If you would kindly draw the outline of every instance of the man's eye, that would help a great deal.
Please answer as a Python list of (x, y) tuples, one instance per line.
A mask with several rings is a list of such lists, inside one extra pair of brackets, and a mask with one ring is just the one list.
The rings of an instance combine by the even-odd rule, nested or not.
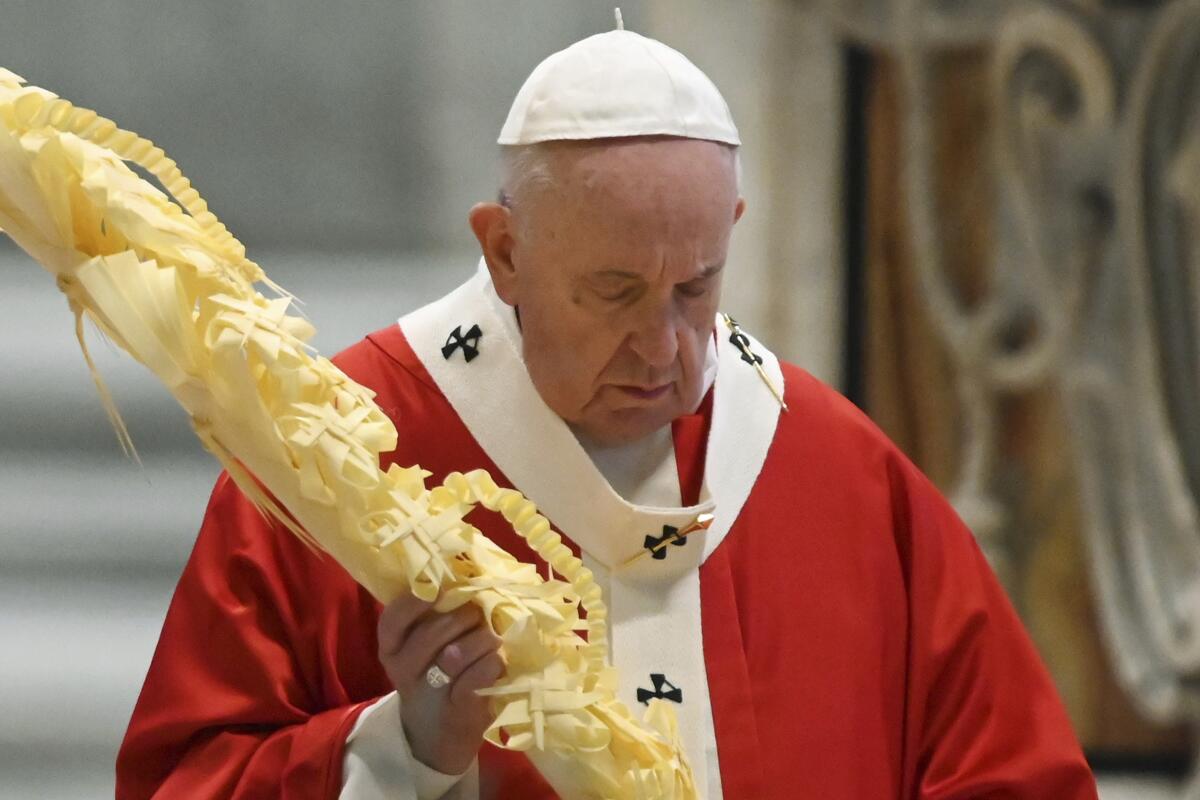
[(617, 290), (597, 291), (597, 296), (601, 299), (608, 302), (622, 302), (626, 300), (631, 299), (635, 291), (634, 287), (627, 287)]
[(681, 284), (676, 288), (683, 296), (692, 298), (703, 296), (709, 290), (709, 283), (707, 280), (699, 281)]

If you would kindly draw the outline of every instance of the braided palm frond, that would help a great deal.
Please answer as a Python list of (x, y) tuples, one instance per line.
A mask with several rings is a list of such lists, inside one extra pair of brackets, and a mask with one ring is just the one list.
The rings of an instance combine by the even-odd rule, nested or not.
[[(380, 468), (380, 455), (394, 449), (398, 437), (393, 423), (374, 403), (374, 393), (351, 380), (307, 343), (315, 329), (290, 311), (293, 298), (269, 281), (165, 152), (143, 138), (0, 69), (0, 228), (54, 276), (75, 317), (77, 337), (122, 447), (134, 454), (128, 433), (86, 349), (81, 319), (88, 317), (115, 343), (152, 371), (189, 414), (197, 436), (256, 506), (309, 545), (334, 557), (351, 576), (385, 604), (407, 590), (445, 610), (473, 601), (502, 640), (508, 671), (488, 694), (497, 717), (485, 736), (497, 746), (524, 751), (553, 780), (569, 767), (571, 792), (586, 798), (694, 798), (695, 788), (670, 708), (656, 700), (641, 721), (615, 698), (616, 678), (607, 660), (607, 614), (598, 585), (532, 503), (517, 491), (500, 488), (485, 471), (449, 475), (440, 486), (428, 487), (420, 466)], [(563, 580), (542, 580), (534, 566), (520, 563), (463, 519), (478, 504), (503, 516)], [(135, 163), (159, 180), (165, 193), (138, 176), (125, 162)], [(254, 285), (263, 284), (279, 296), (265, 297)]]

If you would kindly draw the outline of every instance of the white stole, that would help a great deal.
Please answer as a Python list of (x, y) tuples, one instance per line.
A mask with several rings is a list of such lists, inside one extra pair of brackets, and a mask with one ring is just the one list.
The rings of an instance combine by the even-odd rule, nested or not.
[[(532, 499), (561, 532), (582, 548), (585, 564), (597, 575), (609, 607), (611, 659), (620, 672), (619, 696), (635, 713), (642, 708), (637, 692), (672, 691), (665, 685), (655, 686), (651, 675), (663, 676), (682, 700), (675, 707), (701, 798), (721, 798), (721, 783), (702, 642), (699, 567), (727, 535), (755, 483), (775, 433), (780, 407), (767, 385), (733, 341), (722, 319), (715, 320), (717, 366), (701, 503), (688, 507), (631, 504), (613, 489), (566, 424), (542, 401), (524, 366), (520, 334), (512, 309), (499, 300), (482, 259), (477, 274), (449, 295), (402, 318), (399, 323), (407, 341), (475, 439), (515, 487)], [(642, 557), (628, 566), (620, 566), (645, 549), (646, 539), (685, 525), (701, 513), (712, 513), (715, 521), (707, 531), (689, 535), (682, 544), (664, 548), (662, 558)], [(776, 357), (748, 335), (749, 348), (760, 357), (766, 374), (782, 391), (783, 379)], [(480, 330), (470, 349), (448, 346), (477, 326)]]

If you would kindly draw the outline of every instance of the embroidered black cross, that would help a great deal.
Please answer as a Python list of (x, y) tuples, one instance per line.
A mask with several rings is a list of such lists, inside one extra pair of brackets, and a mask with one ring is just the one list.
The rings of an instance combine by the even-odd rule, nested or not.
[(652, 535), (646, 535), (644, 542), (644, 547), (651, 552), (652, 559), (661, 560), (666, 558), (667, 550), (665, 545), (668, 543), (675, 546), (682, 546), (686, 544), (686, 538), (678, 536), (679, 530), (674, 526), (664, 525), (662, 534), (659, 538)]
[(789, 410), (784, 398), (782, 390), (777, 387), (763, 366), (763, 358), (751, 350), (749, 338), (742, 333), (735, 320), (727, 314), (722, 314), (723, 319), (731, 333), (729, 341), (738, 349), (741, 355), (741, 359), (755, 369), (781, 407), (784, 412)]
[(742, 360), (751, 365), (760, 364), (764, 363), (762, 357), (755, 353), (750, 348), (750, 340), (740, 329), (732, 318), (729, 318), (731, 333), (729, 340), (740, 351)]
[(475, 323), (464, 336), (461, 331), (461, 326), (457, 326), (449, 335), (441, 351), (445, 359), (449, 360), (456, 350), (461, 348), (466, 362), (472, 361), (479, 353), (478, 343), (482, 335), (481, 329)]
[[(670, 700), (676, 703), (682, 703), (682, 690), (669, 682), (664, 674), (652, 673), (650, 677), (654, 688), (650, 690), (641, 688), (637, 688), (637, 701), (647, 705), (650, 699), (663, 699)], [(664, 691), (665, 686), (668, 690)]]

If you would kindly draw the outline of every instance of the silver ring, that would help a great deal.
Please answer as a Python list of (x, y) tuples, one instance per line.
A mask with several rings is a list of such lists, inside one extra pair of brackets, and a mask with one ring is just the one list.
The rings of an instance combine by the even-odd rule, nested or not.
[(452, 682), (451, 677), (446, 673), (436, 664), (429, 667), (425, 674), (426, 683), (432, 688), (437, 689), (444, 687)]

